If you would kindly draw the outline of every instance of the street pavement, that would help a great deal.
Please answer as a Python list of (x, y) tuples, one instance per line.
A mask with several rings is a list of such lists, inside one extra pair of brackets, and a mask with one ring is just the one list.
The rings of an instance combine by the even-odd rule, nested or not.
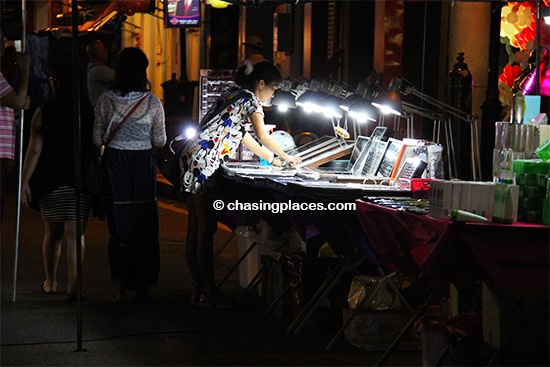
[[(112, 304), (107, 255), (107, 230), (105, 222), (91, 218), (86, 231), (85, 257), (82, 267), (82, 289), (85, 296), (81, 303), (67, 301), (62, 292), (66, 284), (66, 265), (63, 253), (59, 268), (59, 293), (53, 296), (41, 293), (41, 285), (44, 279), (41, 250), (43, 224), (39, 213), (31, 209), (21, 208), (18, 245), (16, 250), (16, 192), (10, 192), (7, 199), (6, 215), (1, 228), (1, 366), (281, 366), (372, 366), (381, 355), (381, 351), (367, 351), (353, 346), (341, 338), (329, 352), (324, 349), (336, 331), (326, 327), (306, 327), (297, 335), (285, 332), (291, 320), (269, 313), (263, 315), (265, 307), (255, 290), (241, 299), (242, 307), (235, 309), (207, 309), (194, 307), (188, 304), (192, 286), (185, 259), (186, 210), (184, 203), (165, 196), (159, 196), (160, 216), (161, 273), (158, 286), (153, 290), (153, 299), (147, 302), (131, 300), (126, 304)], [(216, 275), (219, 281), (231, 269), (238, 257), (238, 239), (234, 238), (216, 259)], [(421, 364), (421, 351), (397, 353), (386, 365), (416, 366)], [(228, 296), (238, 297), (244, 289), (239, 286), (238, 272), (234, 272), (221, 288)], [(231, 233), (226, 227), (220, 226), (215, 238), (215, 251), (220, 250)]]

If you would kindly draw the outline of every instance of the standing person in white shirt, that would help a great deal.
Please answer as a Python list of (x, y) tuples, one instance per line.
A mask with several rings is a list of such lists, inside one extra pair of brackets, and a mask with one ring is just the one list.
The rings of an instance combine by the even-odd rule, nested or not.
[[(135, 291), (138, 298), (150, 298), (150, 288), (157, 285), (160, 267), (159, 228), (156, 175), (157, 171), (154, 149), (163, 147), (167, 140), (163, 107), (159, 98), (150, 92), (146, 70), (149, 63), (147, 56), (140, 49), (130, 47), (121, 51), (115, 66), (115, 81), (111, 90), (101, 95), (96, 103), (93, 136), (93, 142), (97, 147), (106, 146), (102, 159), (105, 196), (104, 204), (109, 232), (109, 258), (111, 279), (115, 287), (113, 298), (113, 302), (125, 302), (127, 298), (126, 290)], [(119, 126), (126, 116), (125, 124)]]

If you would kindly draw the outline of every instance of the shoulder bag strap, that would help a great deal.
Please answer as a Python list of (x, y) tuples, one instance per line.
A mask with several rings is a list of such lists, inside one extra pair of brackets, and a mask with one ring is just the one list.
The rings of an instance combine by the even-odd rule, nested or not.
[(201, 121), (200, 127), (202, 127), (214, 116), (218, 114), (226, 109), (233, 103), (241, 98), (245, 97), (249, 93), (242, 90), (240, 92), (232, 96), (226, 96), (226, 98), (220, 99), (217, 101), (215, 105), (211, 107), (211, 108)]
[(112, 140), (125, 123), (127, 120), (133, 113), (138, 106), (144, 101), (147, 96), (149, 96), (149, 92), (138, 101), (137, 101), (124, 117), (120, 123), (115, 127), (109, 136), (105, 144), (105, 146), (109, 146), (108, 145)]

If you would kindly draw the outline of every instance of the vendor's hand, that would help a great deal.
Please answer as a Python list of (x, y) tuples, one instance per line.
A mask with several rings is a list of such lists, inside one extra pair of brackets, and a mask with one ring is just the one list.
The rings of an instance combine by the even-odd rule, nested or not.
[(278, 167), (282, 167), (283, 163), (283, 161), (282, 161), (278, 158), (274, 158), (273, 163), (272, 161), (272, 165)]
[(295, 166), (301, 162), (301, 158), (293, 156), (287, 156), (287, 160), (282, 160), (279, 158), (275, 158), (272, 163), (273, 166), (286, 168), (290, 166)]
[(290, 166), (293, 166), (291, 167), (298, 165), (300, 162), (301, 164), (301, 158), (296, 156), (288, 156), (287, 160), (285, 161), (289, 162)]
[(29, 207), (29, 205), (32, 199), (31, 195), (31, 191), (29, 185), (27, 184), (22, 184), (21, 195), (21, 202), (25, 207)]

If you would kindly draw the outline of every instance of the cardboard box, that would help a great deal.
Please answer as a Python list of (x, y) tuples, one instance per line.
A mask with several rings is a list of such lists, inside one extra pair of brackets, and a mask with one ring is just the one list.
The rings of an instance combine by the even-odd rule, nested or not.
[(550, 342), (549, 333), (548, 292), (526, 289), (507, 289), (499, 288), (498, 293), (493, 291), (484, 281), (482, 287), (482, 306), (483, 340), (488, 344), (505, 352), (531, 353), (544, 353), (548, 354)]
[(475, 214), (481, 215), (491, 220), (492, 215), (492, 211), (494, 199), (495, 184), (491, 182), (479, 182), (476, 187), (479, 192), (479, 212)]
[(452, 181), (434, 179), (430, 183), (429, 209), (429, 213), (431, 217), (437, 218), (448, 217), (452, 204), (452, 190), (453, 188)]

